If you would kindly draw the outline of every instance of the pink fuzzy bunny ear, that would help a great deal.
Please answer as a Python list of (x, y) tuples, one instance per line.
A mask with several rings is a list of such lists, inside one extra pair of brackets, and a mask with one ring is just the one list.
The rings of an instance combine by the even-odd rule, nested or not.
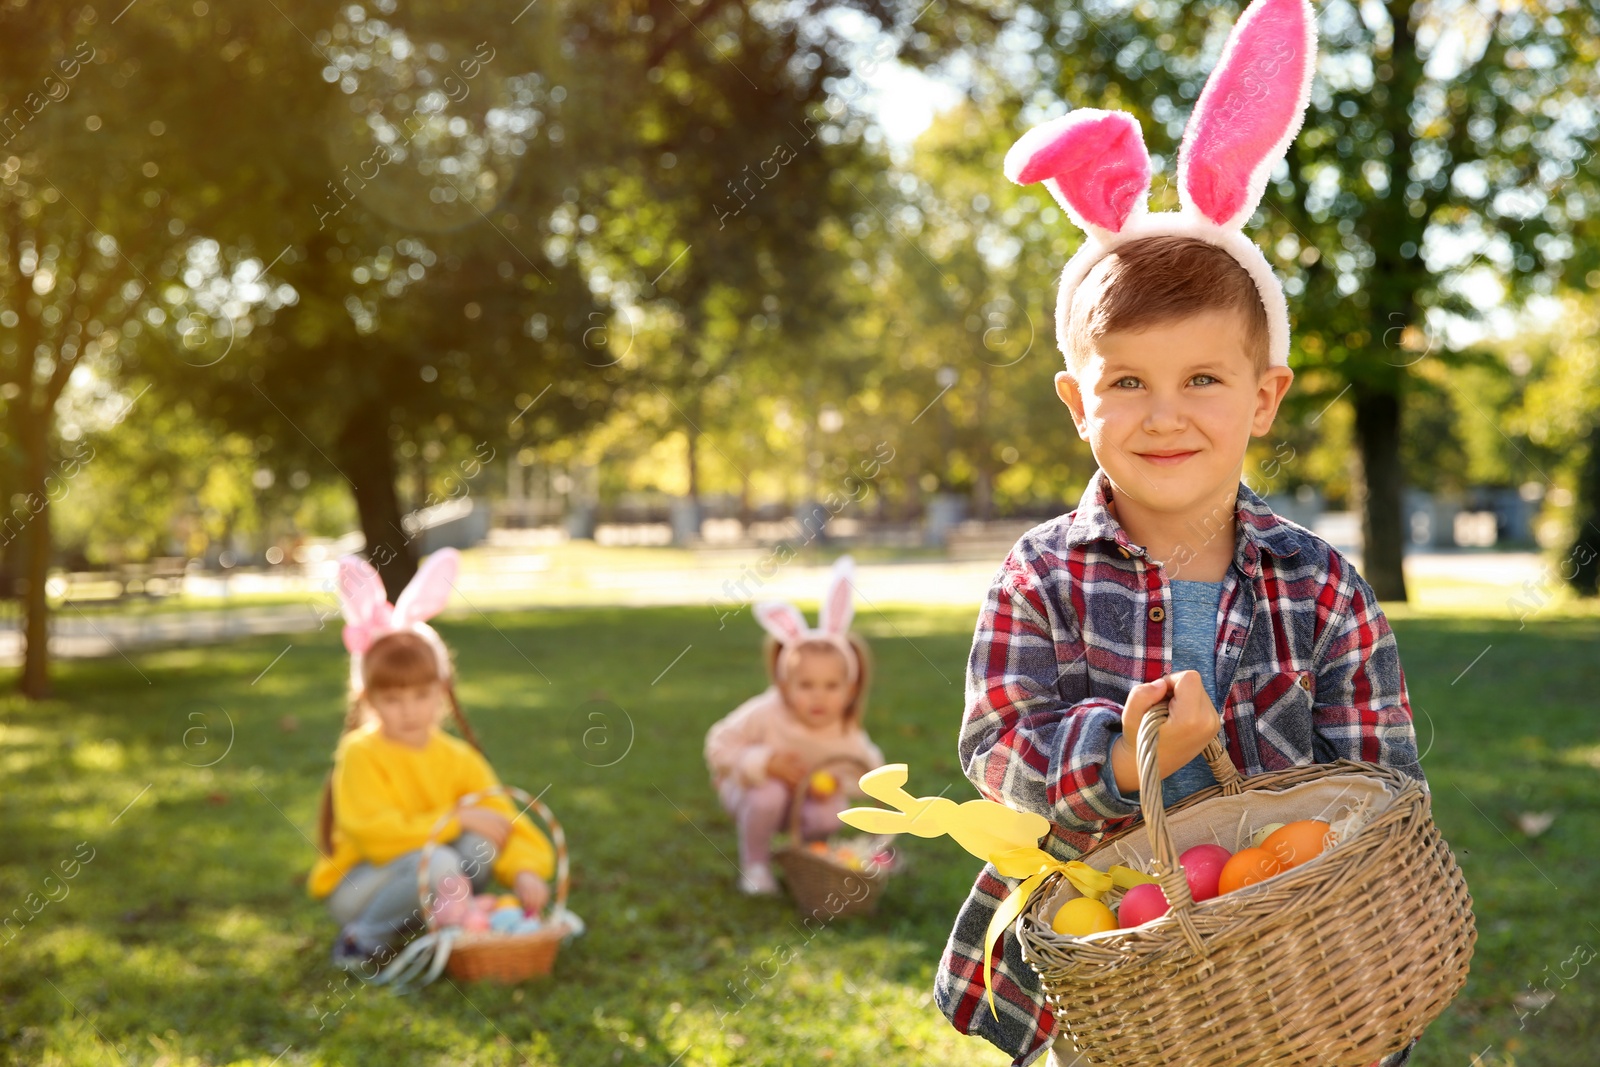
[(337, 590), (343, 615), (346, 621), (342, 636), (347, 650), (356, 655), (364, 653), (378, 633), (387, 628), (391, 619), (391, 610), (381, 578), (376, 570), (367, 562), (352, 554), (339, 559)]
[(1241, 228), (1257, 207), (1270, 174), (1300, 127), (1308, 104), (1317, 51), (1315, 16), (1309, 0), (1252, 0), (1231, 33), (1215, 70), (1210, 75), (1187, 125), (1179, 153), (1180, 199), (1219, 226)]
[(459, 552), (452, 548), (444, 548), (435, 552), (422, 561), (416, 573), (398, 598), (394, 611), (395, 625), (402, 626), (424, 621), (438, 614), (447, 605), (459, 567)]
[(847, 632), (853, 617), (853, 585), (854, 566), (852, 557), (846, 555), (837, 559), (831, 574), (828, 589), (821, 607), (819, 617), (819, 630), (825, 633), (842, 635)]
[(1008, 150), (1003, 167), (1007, 177), (1021, 186), (1041, 181), (1080, 228), (1119, 232), (1134, 213), (1144, 207), (1150, 191), (1151, 165), (1137, 120), (1125, 112), (1080, 109), (1029, 130)]
[(808, 630), (804, 617), (796, 607), (785, 602), (764, 601), (756, 604), (753, 609), (756, 618), (765, 630), (784, 645), (793, 644), (804, 637)]

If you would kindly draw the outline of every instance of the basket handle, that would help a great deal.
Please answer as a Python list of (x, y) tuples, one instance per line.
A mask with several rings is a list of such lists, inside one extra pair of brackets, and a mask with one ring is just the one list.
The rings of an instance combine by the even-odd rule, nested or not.
[[(840, 756), (821, 761), (809, 768), (805, 777), (793, 790), (786, 822), (792, 841), (798, 846), (800, 838), (800, 824), (803, 805), (809, 791), (810, 776), (820, 769), (840, 764), (846, 765), (860, 771), (856, 778), (872, 770), (864, 761), (852, 756)], [(844, 788), (845, 783), (841, 780), (839, 788)]]
[[(1206, 958), (1207, 952), (1193, 920), (1194, 901), (1169, 828), (1162, 793), (1158, 754), (1159, 728), (1169, 720), (1170, 710), (1168, 703), (1164, 701), (1146, 711), (1139, 724), (1136, 741), (1136, 758), (1140, 782), (1140, 802), (1152, 851), (1154, 873), (1170, 905), (1170, 912), (1177, 921), (1185, 939), (1199, 957)], [(1202, 751), (1227, 796), (1243, 791), (1244, 781), (1218, 740), (1213, 736)]]
[[(520, 788), (504, 785), (496, 785), (461, 797), (454, 807), (473, 806), (479, 800), (495, 796), (508, 796), (525, 805), (521, 814), (532, 811), (545, 823), (556, 858), (555, 889), (553, 903), (554, 910), (564, 907), (569, 890), (569, 862), (564, 830), (546, 805)], [(429, 884), (431, 856), (440, 835), (455, 813), (453, 808), (440, 816), (423, 847), (418, 869), (418, 896), (430, 930), (438, 928), (430, 908), (434, 894)]]

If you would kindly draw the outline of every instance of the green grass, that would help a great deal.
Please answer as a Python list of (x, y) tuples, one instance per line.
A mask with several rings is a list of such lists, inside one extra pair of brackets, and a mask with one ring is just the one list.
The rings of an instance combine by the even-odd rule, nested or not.
[[(785, 903), (744, 899), (732, 890), (733, 829), (707, 786), (700, 750), (706, 727), (763, 684), (756, 628), (743, 616), (721, 631), (711, 609), (548, 609), (443, 623), (463, 669), (463, 699), (502, 778), (544, 795), (566, 826), (574, 857), (573, 907), (591, 923), (589, 933), (562, 952), (554, 978), (515, 987), (438, 983), (409, 998), (342, 983), (325, 961), (334, 925), (302, 889), (316, 796), (339, 728), (345, 661), (334, 630), (57, 665), (58, 698), (32, 707), (11, 697), (3, 704), (0, 915), (55, 894), (21, 929), (0, 932), (0, 1062), (22, 1064), (671, 1064), (1004, 1064), (1001, 1053), (951, 1031), (930, 1001), (933, 968), (976, 863), (948, 841), (906, 841), (911, 863), (876, 918), (840, 921), (809, 938)], [(1545, 612), (1522, 629), (1504, 618), (1394, 613), (1440, 826), (1460, 856), (1477, 904), (1480, 942), (1469, 987), (1418, 1047), (1421, 1067), (1495, 1066), (1590, 1067), (1600, 1038), (1600, 958), (1577, 973), (1520, 1031), (1513, 996), (1555, 974), (1580, 942), (1600, 949), (1600, 750), (1592, 716), (1600, 680), (1600, 619), (1591, 612)], [(915, 792), (972, 796), (954, 756), (971, 612), (918, 609), (861, 615), (880, 668), (867, 723), (891, 758), (911, 763)], [(1553, 828), (1531, 841), (1511, 821), (1522, 811), (1556, 811)], [(66, 882), (45, 879), (90, 848), (94, 855)]]

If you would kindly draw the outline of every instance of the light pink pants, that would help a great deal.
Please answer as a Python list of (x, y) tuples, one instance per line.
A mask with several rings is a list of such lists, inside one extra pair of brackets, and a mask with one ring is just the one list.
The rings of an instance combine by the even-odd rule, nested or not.
[[(776, 779), (768, 779), (757, 785), (747, 787), (730, 776), (718, 786), (719, 797), (725, 809), (735, 818), (738, 828), (740, 863), (743, 868), (770, 863), (772, 837), (781, 830), (786, 830), (792, 789)], [(802, 838), (806, 841), (823, 839), (842, 828), (837, 814), (852, 804), (851, 799), (842, 788), (827, 798), (808, 797), (802, 802), (800, 824)]]

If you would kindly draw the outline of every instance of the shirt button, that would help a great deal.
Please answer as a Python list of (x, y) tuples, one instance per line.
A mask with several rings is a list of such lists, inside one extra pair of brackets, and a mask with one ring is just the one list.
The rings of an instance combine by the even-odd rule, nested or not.
[(1297, 679), (1297, 683), (1303, 690), (1310, 691), (1312, 687), (1312, 683), (1310, 677), (1307, 675), (1302, 675)]
[(1126, 548), (1118, 546), (1118, 551), (1124, 559), (1130, 558), (1130, 554)]
[(1159, 623), (1165, 619), (1165, 609), (1158, 605), (1150, 608), (1148, 612), (1148, 617), (1150, 621)]

